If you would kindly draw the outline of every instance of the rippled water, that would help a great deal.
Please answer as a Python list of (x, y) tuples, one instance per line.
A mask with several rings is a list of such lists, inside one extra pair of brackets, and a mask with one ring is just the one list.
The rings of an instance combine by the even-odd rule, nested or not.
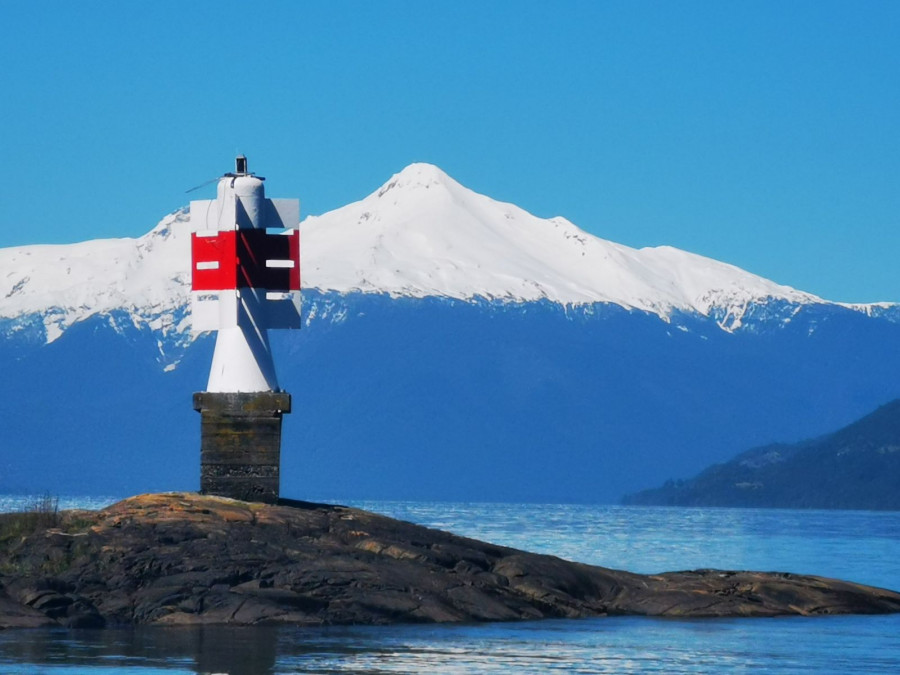
[[(485, 625), (301, 628), (152, 628), (99, 631), (0, 631), (0, 673), (86, 673), (262, 673), (469, 673), (473, 672), (676, 673), (900, 673), (900, 616), (807, 618), (686, 620), (667, 620), (624, 617)], [(473, 537), (605, 566), (647, 572), (704, 567), (790, 571), (839, 577), (886, 587), (900, 588), (900, 513), (768, 510), (638, 508), (601, 506), (358, 502), (351, 505)]]
[(586, 563), (644, 573), (703, 568), (742, 569), (804, 573), (848, 579), (877, 586), (900, 588), (900, 512), (759, 509), (667, 508), (575, 505), (416, 503), (412, 502), (353, 502), (358, 507), (478, 539), (557, 556)]

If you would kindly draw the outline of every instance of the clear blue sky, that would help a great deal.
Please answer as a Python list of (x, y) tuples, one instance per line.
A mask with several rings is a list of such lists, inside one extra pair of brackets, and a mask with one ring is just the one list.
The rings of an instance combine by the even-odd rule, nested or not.
[(245, 153), (273, 196), (300, 197), (304, 213), (318, 214), (363, 197), (415, 160), (435, 163), (468, 187), (544, 216), (563, 215), (597, 236), (637, 247), (668, 244), (739, 265), (776, 281), (841, 301), (900, 300), (900, 1), (535, 2), (231, 2), (54, 2), (0, 2), (0, 152), (5, 165), (0, 186), (0, 246), (140, 235), (191, 198), (209, 198), (212, 187), (186, 196), (185, 190), (231, 169), (236, 153)]

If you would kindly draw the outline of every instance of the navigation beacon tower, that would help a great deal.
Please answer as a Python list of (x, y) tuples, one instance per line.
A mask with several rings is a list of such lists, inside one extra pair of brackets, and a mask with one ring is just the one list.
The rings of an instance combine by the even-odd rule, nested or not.
[(238, 156), (234, 173), (228, 173), (218, 180), (217, 199), (190, 202), (192, 238), (192, 304), (193, 332), (218, 331), (207, 390), (193, 394), (194, 409), (201, 413), (201, 492), (249, 501), (276, 502), (279, 497), (280, 459), (282, 416), (291, 410), (291, 395), (279, 389), (267, 329), (300, 328), (299, 200), (265, 198), (263, 179), (247, 171), (247, 157)]

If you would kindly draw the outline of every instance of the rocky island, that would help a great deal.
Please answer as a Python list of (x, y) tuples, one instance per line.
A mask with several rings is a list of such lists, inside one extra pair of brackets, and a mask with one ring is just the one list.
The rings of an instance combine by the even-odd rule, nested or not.
[(52, 525), (22, 532), (8, 526), (19, 514), (0, 514), (0, 627), (95, 627), (146, 624), (289, 624), (304, 625), (498, 621), (628, 614), (673, 617), (713, 617), (900, 612), (900, 593), (847, 582), (793, 574), (702, 570), (643, 575), (582, 564), (481, 542), (348, 507), (282, 500), (277, 506), (188, 493), (168, 493), (135, 496), (98, 511), (63, 511)]

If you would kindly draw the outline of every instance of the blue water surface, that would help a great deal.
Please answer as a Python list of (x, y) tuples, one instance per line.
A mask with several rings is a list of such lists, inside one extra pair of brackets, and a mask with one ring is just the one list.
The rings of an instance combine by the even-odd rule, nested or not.
[[(92, 674), (214, 673), (279, 675), (283, 673), (543, 673), (889, 673), (900, 672), (900, 615), (802, 618), (676, 620), (623, 617), (479, 625), (301, 628), (215, 627), (85, 631), (44, 630), (0, 632), (0, 673)], [(702, 568), (747, 569), (818, 574), (900, 589), (900, 513), (874, 512), (662, 508), (570, 505), (355, 502), (350, 505), (476, 538), (589, 563), (641, 572)], [(16, 503), (0, 498), (0, 508)]]

